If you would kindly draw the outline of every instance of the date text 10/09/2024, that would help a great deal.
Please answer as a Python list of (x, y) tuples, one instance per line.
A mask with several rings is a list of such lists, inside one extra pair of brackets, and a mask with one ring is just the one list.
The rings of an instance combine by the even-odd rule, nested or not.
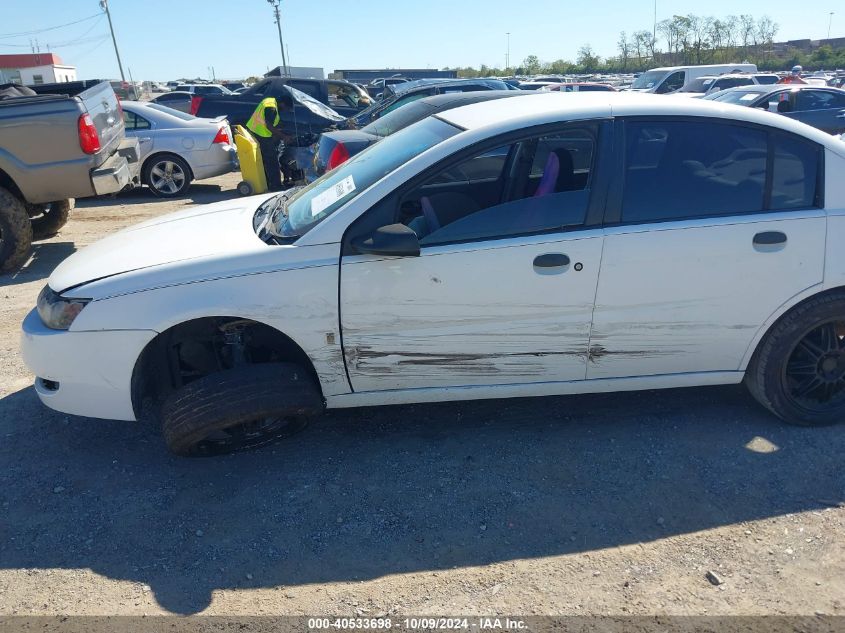
[(388, 630), (393, 628), (411, 630), (469, 630), (492, 631), (524, 630), (528, 627), (523, 620), (518, 619), (494, 617), (476, 617), (472, 618), (458, 617), (454, 618), (418, 617), (396, 618), (309, 618), (307, 622), (308, 629), (315, 630), (330, 630), (334, 629), (349, 630)]

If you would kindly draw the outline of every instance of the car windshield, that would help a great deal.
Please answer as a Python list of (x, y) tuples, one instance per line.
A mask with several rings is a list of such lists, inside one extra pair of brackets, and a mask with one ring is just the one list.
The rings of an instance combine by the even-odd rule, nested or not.
[(757, 91), (735, 90), (729, 90), (716, 93), (704, 98), (711, 100), (726, 103), (736, 104), (750, 106), (762, 93)]
[(715, 80), (712, 76), (708, 78), (698, 78), (678, 91), (681, 92), (704, 93), (710, 88)]
[(649, 71), (644, 73), (633, 82), (631, 86), (632, 89), (649, 89), (653, 88), (663, 79), (668, 75), (670, 71)]
[(151, 102), (144, 105), (149, 108), (156, 110), (186, 121), (195, 120), (197, 117), (181, 111), (156, 103)]
[(424, 102), (414, 102), (393, 111), (362, 128), (361, 131), (378, 136), (386, 137), (429, 115), (435, 108), (429, 104)]
[(272, 236), (289, 242), (301, 236), (381, 179), (412, 158), (458, 133), (460, 129), (434, 117), (429, 117), (369, 147), (336, 169), (330, 171), (309, 185), (298, 190), (288, 198), (285, 192), (267, 200), (256, 212), (254, 223), (257, 232), (262, 236), (262, 229), (266, 229)]

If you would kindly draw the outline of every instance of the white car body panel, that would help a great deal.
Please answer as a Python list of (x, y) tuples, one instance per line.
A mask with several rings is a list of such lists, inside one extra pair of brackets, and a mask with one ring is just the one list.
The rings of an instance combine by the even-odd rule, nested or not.
[[(258, 239), (251, 226), (256, 207), (271, 194), (192, 209), (126, 229), (70, 257), (53, 272), (48, 285), (65, 296), (92, 299), (67, 331), (46, 330), (34, 312), (24, 322), (23, 351), (26, 362), (38, 377), (61, 382), (59, 393), (38, 393), (45, 403), (60, 410), (90, 416), (132, 419), (131, 376), (140, 351), (159, 332), (197, 317), (224, 316), (253, 319), (285, 333), (311, 357), (328, 407), (337, 407), (732, 383), (739, 382), (751, 353), (769, 325), (795, 303), (824, 288), (845, 286), (845, 143), (794, 120), (749, 108), (694, 100), (684, 103), (684, 115), (746, 121), (794, 132), (826, 147), (825, 210), (763, 214), (726, 221), (704, 220), (587, 230), (474, 244), (424, 248), (420, 258), (391, 259), (357, 255), (340, 258), (340, 243), (349, 225), (399, 185), (451, 154), (492, 136), (543, 123), (624, 116), (678, 116), (677, 101), (649, 95), (610, 93), (546, 94), (473, 104), (441, 113), (440, 118), (467, 130), (414, 157), (367, 189), (290, 246), (269, 246)], [(545, 276), (531, 270), (534, 254), (562, 251), (585, 267), (576, 280), (570, 272)], [(788, 232), (789, 242), (784, 252), (754, 252), (750, 240), (761, 228)], [(753, 273), (774, 268), (783, 282), (763, 289), (753, 286)], [(605, 348), (588, 360), (591, 345)], [(654, 329), (672, 333), (665, 338), (652, 336)], [(517, 363), (512, 354), (524, 354), (525, 364)], [(595, 316), (588, 315), (597, 292)], [(473, 253), (473, 267), (461, 260)]]
[(240, 251), (248, 253), (265, 251), (268, 246), (259, 240), (252, 228), (252, 218), (258, 204), (269, 196), (265, 195), (242, 200), (234, 200), (196, 207), (182, 212), (159, 217), (117, 232), (91, 245), (71, 259), (67, 259), (56, 268), (50, 278), (51, 287), (57, 292), (90, 281), (156, 265), (217, 255), (230, 255)]
[[(577, 380), (584, 379), (587, 347), (603, 238), (600, 230), (567, 234), (535, 236), (466, 244), (445, 245), (424, 249), (420, 257), (384, 258), (368, 255), (343, 256), (341, 270), (342, 327), (348, 372), (354, 391), (363, 391)], [(570, 265), (551, 274), (539, 274), (532, 264), (535, 256), (558, 252), (570, 256)], [(578, 263), (584, 267), (580, 272), (572, 268)]]
[[(117, 330), (82, 332), (71, 332), (52, 330), (43, 325), (35, 309), (25, 317), (22, 327), (22, 353), (25, 364), (36, 374), (35, 391), (44, 404), (59, 411), (93, 417), (131, 421), (135, 419), (131, 398), (131, 381), (136, 359), (157, 333), (149, 330)], [(54, 391), (47, 389), (43, 383), (45, 379), (60, 382), (60, 389)]]
[[(826, 222), (824, 210), (759, 215), (744, 218), (714, 219), (608, 228), (593, 319), (587, 379), (695, 372), (730, 371), (740, 369), (747, 348), (761, 324), (790, 297), (813, 287), (820, 287), (823, 281)], [(751, 244), (756, 233), (781, 230), (789, 238), (784, 248), (767, 250)], [(760, 285), (759, 279), (778, 278), (777, 285)]]

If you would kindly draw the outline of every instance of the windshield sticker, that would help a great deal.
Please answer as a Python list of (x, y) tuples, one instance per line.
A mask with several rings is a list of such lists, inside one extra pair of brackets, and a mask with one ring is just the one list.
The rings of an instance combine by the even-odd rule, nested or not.
[(749, 93), (740, 97), (740, 101), (749, 101), (755, 99), (758, 95), (754, 93)]
[(350, 175), (323, 192), (316, 196), (311, 201), (311, 213), (312, 217), (316, 216), (324, 210), (354, 191), (356, 187), (352, 176)]

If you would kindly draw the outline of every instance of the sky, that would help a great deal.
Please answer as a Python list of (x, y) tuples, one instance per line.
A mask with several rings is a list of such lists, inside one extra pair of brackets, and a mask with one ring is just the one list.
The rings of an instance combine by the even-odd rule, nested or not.
[[(510, 58), (513, 66), (532, 53), (544, 61), (576, 58), (578, 48), (587, 43), (602, 57), (615, 55), (619, 32), (653, 28), (655, 0), (424, 0), (282, 0), (282, 29), (290, 65), (323, 67), (327, 73), (337, 69), (370, 68), (437, 68), (461, 66), (504, 66), (510, 31)], [(268, 0), (108, 0), (124, 70), (136, 80), (166, 80), (198, 77), (224, 79), (259, 75), (282, 63), (278, 35)], [(76, 66), (79, 78), (119, 78), (119, 72), (106, 20), (96, 0), (0, 0), (0, 54), (30, 52), (30, 39), (37, 39), (42, 51), (57, 52), (65, 63)], [(814, 0), (806, 4), (787, 0), (697, 0), (657, 0), (657, 19), (691, 13), (720, 17), (740, 13), (769, 16), (781, 26), (776, 39), (825, 38), (833, 10), (831, 37), (845, 36), (845, 7), (840, 0)], [(77, 24), (52, 28), (79, 20)]]

